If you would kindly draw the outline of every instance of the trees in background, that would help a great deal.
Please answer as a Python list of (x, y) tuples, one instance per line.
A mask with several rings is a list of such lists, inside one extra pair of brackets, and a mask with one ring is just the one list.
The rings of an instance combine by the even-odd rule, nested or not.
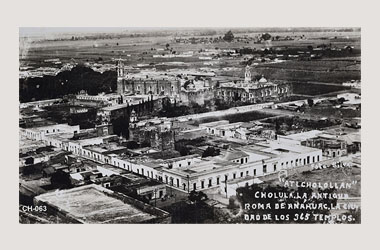
[(223, 40), (228, 41), (226, 42), (230, 42), (233, 41), (234, 37), (234, 36), (231, 30), (230, 30), (223, 36)]

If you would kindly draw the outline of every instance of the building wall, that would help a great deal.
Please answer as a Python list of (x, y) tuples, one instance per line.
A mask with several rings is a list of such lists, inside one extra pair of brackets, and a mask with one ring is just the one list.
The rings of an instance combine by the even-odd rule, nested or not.
[(220, 86), (216, 91), (216, 97), (225, 100), (223, 101), (231, 102), (235, 100), (234, 98), (238, 97), (244, 102), (249, 102), (254, 103), (258, 101), (265, 101), (269, 99), (277, 98), (280, 99), (284, 97), (288, 96), (292, 93), (292, 89), (290, 84), (277, 84), (275, 85), (266, 86), (259, 88), (252, 88), (248, 89), (237, 87), (226, 87)]
[(74, 133), (78, 133), (80, 129), (78, 125), (72, 126), (65, 124), (58, 124), (56, 125), (46, 126), (42, 127), (32, 128), (20, 128), (20, 131), (22, 135), (31, 140), (37, 140), (35, 141), (45, 140), (45, 137), (49, 135), (53, 135), (65, 133), (72, 133), (74, 136)]
[(179, 79), (171, 81), (164, 79), (138, 79), (140, 78), (132, 79), (124, 79), (120, 78), (118, 81), (118, 93), (121, 94), (127, 93), (136, 94), (149, 94), (158, 95), (175, 96), (179, 96), (180, 90), (180, 83)]

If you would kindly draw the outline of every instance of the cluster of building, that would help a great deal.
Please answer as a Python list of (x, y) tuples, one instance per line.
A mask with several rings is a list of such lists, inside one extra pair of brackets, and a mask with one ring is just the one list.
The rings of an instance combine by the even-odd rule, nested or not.
[[(260, 176), (276, 173), (280, 171), (312, 164), (316, 164), (322, 160), (322, 150), (316, 147), (308, 147), (291, 143), (284, 143), (280, 140), (264, 140), (244, 146), (226, 149), (222, 151), (221, 155), (203, 158), (199, 154), (163, 159), (154, 157), (155, 153), (173, 149), (174, 139), (171, 135), (164, 138), (160, 148), (156, 145), (135, 150), (129, 149), (114, 135), (99, 136), (90, 138), (75, 139), (74, 135), (79, 132), (77, 126), (57, 125), (30, 129), (23, 129), (22, 133), (32, 140), (41, 141), (48, 145), (70, 153), (75, 156), (108, 166), (112, 166), (165, 184), (185, 192), (213, 189), (222, 194), (235, 194), (228, 191), (227, 187), (231, 181), (234, 186), (248, 185), (260, 180)], [(237, 127), (237, 124), (228, 124), (222, 121), (218, 127), (211, 124), (200, 124), (200, 128), (211, 134), (229, 136), (227, 132), (229, 130), (226, 126)], [(157, 128), (161, 131), (170, 131), (170, 123), (161, 123), (156, 125), (148, 123), (139, 125), (145, 128)], [(160, 141), (153, 132), (154, 136), (141, 136), (149, 139), (153, 142)], [(133, 133), (132, 137), (138, 140), (141, 135)], [(76, 179), (80, 181), (82, 173), (76, 173)], [(89, 174), (97, 176), (92, 168)], [(121, 175), (116, 171), (115, 175)], [(97, 171), (101, 172), (97, 166)]]
[[(316, 130), (283, 136), (279, 136), (273, 128), (261, 122), (238, 122), (230, 123), (227, 119), (197, 124), (188, 124), (190, 117), (183, 117), (176, 119), (160, 118), (140, 119), (139, 115), (149, 113), (154, 109), (161, 109), (166, 102), (187, 105), (195, 103), (202, 105), (209, 101), (216, 99), (229, 103), (238, 101), (254, 104), (240, 107), (228, 112), (246, 112), (264, 107), (275, 106), (271, 101), (289, 97), (292, 93), (291, 85), (287, 83), (274, 83), (262, 77), (253, 81), (250, 66), (246, 67), (244, 80), (238, 81), (216, 82), (213, 74), (199, 72), (182, 74), (157, 72), (126, 73), (122, 60), (117, 61), (117, 93), (108, 94), (88, 95), (84, 90), (70, 100), (71, 104), (77, 105), (82, 107), (69, 110), (76, 113), (87, 112), (87, 107), (95, 107), (101, 123), (90, 129), (80, 129), (79, 125), (72, 126), (68, 124), (46, 124), (30, 116), (32, 125), (20, 127), (20, 169), (39, 164), (44, 179), (60, 171), (69, 174), (73, 188), (45, 193), (39, 189), (34, 203), (47, 205), (72, 222), (81, 223), (145, 223), (170, 222), (170, 216), (167, 212), (152, 206), (153, 202), (166, 199), (169, 195), (168, 189), (188, 195), (192, 191), (200, 191), (222, 197), (229, 197), (236, 194), (236, 188), (262, 182), (268, 178), (300, 169), (310, 170), (324, 164), (331, 164), (325, 160), (340, 158), (361, 151), (360, 132), (354, 128), (334, 128), (322, 131)], [(176, 138), (186, 138), (187, 134), (190, 140), (201, 136), (210, 139), (205, 145), (191, 145), (195, 149), (190, 152), (182, 155), (176, 149)], [(128, 139), (114, 134), (113, 123), (117, 120), (123, 122), (128, 118)], [(55, 104), (61, 100), (57, 99), (24, 104), (20, 104), (20, 108), (38, 108)], [(336, 98), (344, 98), (347, 105), (360, 105), (360, 95), (346, 94)], [(83, 204), (98, 204), (111, 208), (111, 212), (105, 213), (100, 206), (92, 205), (85, 209), (79, 209)], [(208, 156), (201, 154), (211, 146), (217, 148), (218, 153)], [(286, 103), (282, 108), (289, 108), (300, 105)], [(204, 51), (204, 56), (211, 55), (217, 51)], [(57, 163), (52, 160), (63, 157), (64, 161)], [(24, 190), (30, 190), (27, 184), (21, 183)], [(300, 106), (306, 103), (302, 100)], [(83, 212), (88, 211), (90, 216)]]
[(250, 67), (247, 65), (245, 73), (245, 77), (244, 81), (231, 82), (221, 83), (217, 91), (216, 97), (228, 102), (233, 102), (238, 101), (254, 103), (261, 101), (264, 101), (276, 99), (280, 99), (284, 97), (290, 96), (292, 92), (291, 85), (286, 83), (277, 84), (269, 81), (262, 76), (260, 80), (253, 81), (251, 76)]

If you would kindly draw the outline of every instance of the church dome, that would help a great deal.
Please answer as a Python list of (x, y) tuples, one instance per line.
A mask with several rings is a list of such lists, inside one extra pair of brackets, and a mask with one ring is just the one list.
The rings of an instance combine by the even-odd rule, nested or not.
[(267, 79), (265, 78), (264, 77), (263, 75), (259, 81), (259, 83), (267, 83)]

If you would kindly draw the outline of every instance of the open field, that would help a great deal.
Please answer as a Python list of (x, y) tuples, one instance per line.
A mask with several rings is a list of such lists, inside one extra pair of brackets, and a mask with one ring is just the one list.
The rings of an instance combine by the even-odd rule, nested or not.
[[(42, 61), (48, 59), (58, 58), (63, 62), (67, 62), (73, 59), (79, 62), (93, 61), (97, 61), (101, 58), (103, 63), (113, 63), (113, 58), (122, 58), (126, 59), (125, 65), (135, 66), (140, 63), (151, 64), (177, 62), (182, 62), (189, 66), (201, 66), (205, 61), (199, 59), (197, 52), (207, 49), (236, 49), (249, 48), (253, 49), (259, 53), (263, 48), (285, 51), (290, 53), (307, 50), (307, 46), (311, 46), (316, 47), (322, 45), (327, 45), (341, 49), (347, 45), (354, 46), (356, 53), (360, 52), (360, 32), (308, 31), (304, 30), (298, 31), (290, 31), (283, 30), (271, 33), (272, 37), (279, 36), (283, 37), (287, 36), (298, 37), (305, 36), (307, 39), (302, 39), (271, 41), (259, 43), (240, 41), (229, 42), (221, 41), (209, 43), (175, 43), (174, 38), (204, 38), (204, 36), (198, 36), (182, 35), (175, 32), (166, 36), (150, 37), (125, 37), (110, 39), (97, 39), (75, 40), (53, 41), (36, 41), (34, 42), (30, 39), (20, 38), (20, 63), (36, 67), (50, 65)], [(285, 68), (294, 69), (316, 68), (316, 65), (324, 64), (325, 62), (312, 61), (308, 62), (303, 61), (301, 62), (291, 60), (284, 63), (274, 64), (265, 64), (258, 66), (259, 73), (264, 74), (273, 79), (283, 79), (268, 70)], [(153, 58), (153, 55), (157, 55), (167, 53), (167, 51), (159, 51), (155, 49), (164, 49), (167, 43), (171, 46), (169, 47), (178, 54), (191, 51), (195, 53), (192, 57), (180, 58)], [(243, 58), (224, 58), (221, 60), (214, 60), (210, 61), (215, 64), (209, 68), (219, 69), (228, 66), (236, 66), (243, 62)], [(258, 36), (260, 32), (242, 32), (236, 34), (236, 36), (253, 38)], [(333, 69), (337, 65), (340, 70), (342, 66), (347, 67), (350, 62), (346, 62), (346, 57), (342, 58), (338, 58), (339, 61), (332, 65)], [(209, 38), (214, 38), (223, 36), (223, 31), (218, 30), (216, 35), (206, 36)], [(330, 67), (325, 65), (322, 69)], [(258, 56), (258, 53), (252, 56)]]
[(333, 85), (313, 83), (303, 82), (293, 82), (292, 87), (293, 85), (293, 92), (294, 94), (305, 95), (315, 96), (344, 90), (348, 90), (351, 88), (339, 85)]

